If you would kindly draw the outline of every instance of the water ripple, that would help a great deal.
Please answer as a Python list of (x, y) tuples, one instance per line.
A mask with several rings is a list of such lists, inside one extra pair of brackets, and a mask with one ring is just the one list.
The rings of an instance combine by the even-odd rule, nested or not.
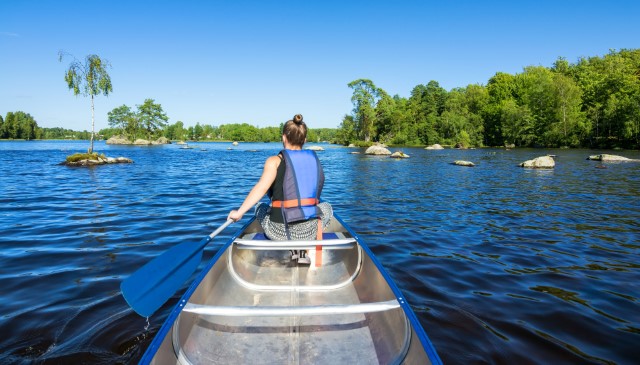
[[(352, 228), (364, 238), (408, 299), (445, 364), (490, 363), (528, 363), (635, 364), (640, 331), (640, 187), (640, 164), (611, 164), (608, 169), (596, 169), (585, 157), (598, 151), (574, 150), (443, 150), (404, 149), (412, 158), (403, 160), (352, 154), (346, 149), (328, 145), (319, 153), (327, 178), (323, 196)], [(137, 361), (179, 297), (180, 291), (147, 322), (131, 311), (118, 292), (120, 281), (152, 258), (181, 242), (196, 242), (223, 223), (229, 210), (236, 208), (260, 175), (265, 158), (279, 150), (278, 144), (242, 144), (228, 151), (229, 144), (197, 144), (195, 150), (181, 150), (175, 145), (146, 148), (98, 145), (108, 156), (130, 156), (136, 163), (74, 170), (55, 164), (71, 152), (86, 150), (86, 142), (0, 142), (0, 170), (12, 172), (0, 174), (0, 268), (0, 284), (5, 298), (0, 304), (0, 363), (129, 363)], [(558, 155), (556, 169), (549, 171), (518, 169), (519, 162), (548, 153)], [(234, 229), (226, 230), (205, 249), (205, 260), (211, 258)], [(473, 170), (449, 164), (458, 158), (478, 163)], [(640, 158), (640, 153), (624, 151), (625, 157)]]

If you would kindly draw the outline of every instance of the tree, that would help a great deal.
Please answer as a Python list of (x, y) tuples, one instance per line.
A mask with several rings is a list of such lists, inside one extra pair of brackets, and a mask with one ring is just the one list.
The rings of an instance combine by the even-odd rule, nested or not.
[(337, 142), (344, 145), (348, 145), (356, 140), (357, 136), (356, 135), (355, 121), (352, 115), (345, 115), (339, 127), (335, 137)]
[(14, 139), (18, 138), (19, 130), (16, 118), (15, 113), (11, 112), (8, 112), (4, 121), (2, 134), (3, 138)]
[[(92, 129), (90, 143), (89, 153), (93, 153), (93, 145), (95, 132), (94, 103), (94, 97), (100, 94), (107, 96), (112, 90), (112, 85), (110, 77), (107, 71), (110, 65), (107, 61), (100, 58), (99, 56), (93, 54), (86, 57), (83, 63), (74, 58), (70, 64), (65, 76), (65, 80), (69, 89), (73, 90), (74, 95), (91, 96)], [(63, 58), (68, 55), (64, 51), (59, 51), (59, 62), (62, 62)]]
[(357, 136), (366, 142), (369, 142), (374, 133), (375, 119), (375, 107), (380, 96), (380, 90), (375, 86), (371, 80), (365, 79), (358, 79), (348, 84), (349, 88), (353, 89), (353, 94), (351, 100), (354, 106), (353, 113)]
[(123, 104), (122, 106), (115, 108), (108, 113), (108, 122), (110, 127), (120, 129), (121, 133), (126, 136), (127, 133), (124, 131), (129, 131), (129, 132), (133, 130), (135, 140), (135, 131), (137, 128), (137, 119), (134, 114), (131, 110), (129, 106)]
[(137, 114), (139, 123), (147, 133), (147, 138), (151, 141), (151, 136), (164, 127), (169, 119), (164, 112), (160, 104), (155, 104), (153, 99), (146, 99), (143, 104), (137, 106), (138, 110)]

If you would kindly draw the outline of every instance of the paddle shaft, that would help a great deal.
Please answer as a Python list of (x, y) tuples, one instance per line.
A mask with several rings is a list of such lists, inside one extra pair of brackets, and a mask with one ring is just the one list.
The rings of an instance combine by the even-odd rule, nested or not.
[(212, 239), (216, 236), (222, 231), (229, 225), (234, 222), (232, 219), (228, 219), (225, 223), (214, 231), (209, 235), (209, 238)]

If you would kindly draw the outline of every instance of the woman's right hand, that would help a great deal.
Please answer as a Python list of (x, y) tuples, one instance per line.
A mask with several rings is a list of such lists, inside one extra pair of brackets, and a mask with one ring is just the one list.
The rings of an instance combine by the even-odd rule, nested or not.
[(229, 214), (227, 219), (230, 219), (236, 222), (241, 219), (242, 219), (243, 215), (244, 214), (242, 214), (236, 210), (232, 210)]

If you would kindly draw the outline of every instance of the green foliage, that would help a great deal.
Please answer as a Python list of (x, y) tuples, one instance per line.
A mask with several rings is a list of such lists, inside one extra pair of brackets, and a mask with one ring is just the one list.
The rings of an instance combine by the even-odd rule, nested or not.
[[(109, 62), (100, 58), (99, 56), (91, 54), (85, 57), (84, 63), (74, 58), (65, 74), (65, 80), (69, 89), (73, 91), (74, 95), (91, 96), (92, 129), (89, 152), (93, 152), (93, 146), (95, 131), (94, 108), (94, 97), (101, 94), (107, 96), (112, 90), (112, 85), (110, 77), (107, 71), (110, 66)], [(62, 62), (63, 58), (70, 55), (60, 50), (59, 55), (59, 61)]]
[(164, 127), (165, 127), (169, 118), (165, 114), (160, 104), (156, 104), (153, 99), (146, 99), (142, 105), (137, 105), (138, 111), (136, 115), (137, 125), (145, 131), (148, 140), (151, 140), (152, 136), (154, 136)]
[(92, 153), (77, 153), (66, 157), (66, 161), (69, 162), (75, 162), (83, 160), (93, 160), (97, 161), (98, 159), (99, 158), (106, 159), (106, 157), (104, 154)]
[(515, 75), (499, 72), (489, 79), (487, 85), (470, 85), (465, 88), (456, 88), (447, 92), (435, 81), (414, 87), (409, 98), (390, 97), (370, 80), (358, 79), (348, 84), (353, 91), (352, 101), (354, 106), (352, 113), (344, 118), (337, 131), (335, 141), (344, 144), (353, 143), (357, 140), (409, 145), (438, 143), (447, 145), (478, 146), (501, 146), (507, 144), (522, 146), (574, 147), (585, 146), (605, 148), (617, 147), (640, 148), (640, 50), (624, 50), (612, 51), (603, 57), (582, 58), (575, 65), (560, 57), (551, 68), (532, 66), (524, 68), (523, 72)]
[[(154, 103), (154, 99), (146, 99), (142, 105), (137, 105), (137, 111), (133, 112), (129, 106), (125, 105), (115, 108), (108, 113), (108, 121), (111, 128), (119, 131), (119, 134), (132, 141), (144, 137), (148, 140), (166, 134), (165, 126), (166, 128), (168, 118), (164, 112), (161, 105)], [(100, 133), (104, 134), (115, 135), (111, 131), (101, 130)], [(173, 133), (176, 127), (173, 127), (171, 131)]]
[(23, 139), (27, 140), (38, 139), (41, 135), (42, 132), (34, 118), (30, 114), (20, 111), (15, 112), (8, 112), (5, 118), (0, 117), (0, 139)]

